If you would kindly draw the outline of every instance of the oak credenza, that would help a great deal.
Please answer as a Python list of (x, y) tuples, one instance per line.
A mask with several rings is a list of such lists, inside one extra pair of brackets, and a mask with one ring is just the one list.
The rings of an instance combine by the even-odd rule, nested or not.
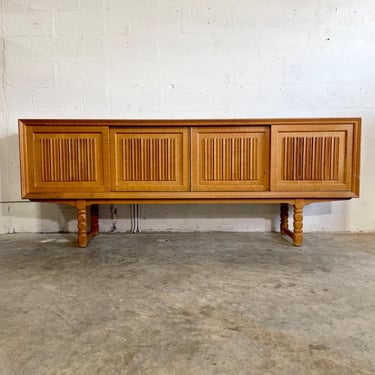
[[(292, 238), (294, 246), (302, 245), (303, 206), (310, 203), (348, 199), (359, 196), (360, 137), (361, 118), (313, 118), (308, 119), (229, 119), (207, 120), (81, 120), (39, 119), (19, 120), (22, 197), (34, 201), (73, 204), (77, 209), (78, 244), (81, 248), (87, 246), (88, 238), (99, 233), (98, 204), (201, 203), (280, 203), (280, 232)], [(289, 205), (294, 207), (293, 230), (288, 228)], [(87, 216), (90, 216), (90, 225), (87, 224)]]

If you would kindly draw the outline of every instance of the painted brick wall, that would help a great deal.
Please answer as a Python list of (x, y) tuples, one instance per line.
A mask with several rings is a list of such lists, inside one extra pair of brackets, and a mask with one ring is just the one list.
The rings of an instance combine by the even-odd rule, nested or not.
[[(17, 119), (30, 117), (67, 118), (156, 118), (362, 116), (363, 126), (362, 199), (348, 202), (321, 204), (305, 208), (305, 230), (375, 231), (375, 67), (375, 3), (371, 0), (266, 0), (0, 0), (0, 232), (74, 230), (74, 210), (58, 206), (20, 202)], [(257, 206), (202, 206), (144, 207), (142, 228), (160, 230), (269, 230), (277, 228), (277, 207)], [(117, 230), (129, 229), (128, 206), (117, 207)], [(109, 207), (102, 207), (103, 230), (110, 230), (114, 219)]]

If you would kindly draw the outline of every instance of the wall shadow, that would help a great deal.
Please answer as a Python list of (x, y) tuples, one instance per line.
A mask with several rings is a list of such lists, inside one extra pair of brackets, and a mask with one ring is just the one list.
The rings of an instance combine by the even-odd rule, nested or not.
[(21, 199), (20, 168), (18, 135), (13, 135), (1, 138), (0, 139), (0, 202), (17, 201)]

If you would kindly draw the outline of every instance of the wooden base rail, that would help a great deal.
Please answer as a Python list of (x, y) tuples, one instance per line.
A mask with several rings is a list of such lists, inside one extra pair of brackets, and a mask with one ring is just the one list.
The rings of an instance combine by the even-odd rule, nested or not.
[[(76, 206), (77, 210), (77, 224), (78, 234), (77, 243), (80, 248), (87, 247), (89, 239), (99, 234), (99, 205), (96, 203), (90, 203), (90, 201), (78, 200), (75, 202), (58, 202), (61, 203), (67, 203)], [(289, 236), (293, 240), (293, 245), (298, 247), (302, 245), (303, 241), (303, 208), (305, 204), (305, 199), (297, 199), (293, 202), (289, 203), (280, 203), (280, 234)], [(289, 229), (289, 204), (293, 207), (294, 211), (293, 218), (293, 231)], [(88, 207), (90, 211), (89, 218), (89, 221), (87, 217), (87, 213)], [(257, 200), (251, 203), (259, 203)], [(139, 231), (131, 230), (132, 233)], [(274, 201), (267, 203), (275, 203)]]

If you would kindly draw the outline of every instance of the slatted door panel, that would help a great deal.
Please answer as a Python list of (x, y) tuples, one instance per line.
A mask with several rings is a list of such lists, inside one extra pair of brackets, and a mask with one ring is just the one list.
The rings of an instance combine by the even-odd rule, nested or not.
[(353, 154), (353, 124), (345, 124), (341, 125), (304, 125), (272, 126), (272, 147), (273, 151), (271, 165), (272, 174), (271, 181), (271, 189), (275, 191), (348, 191), (352, 190)]
[(269, 127), (265, 126), (259, 126), (257, 127), (193, 128), (192, 133), (192, 164), (194, 167), (192, 171), (192, 190), (199, 191), (263, 191), (268, 190), (269, 182)]
[(27, 179), (26, 185), (27, 193), (81, 193), (94, 191), (99, 192), (108, 191), (109, 162), (108, 145), (109, 132), (107, 128), (99, 127), (82, 128), (78, 129), (73, 127), (29, 126), (26, 128), (27, 158), (23, 163), (23, 167), (26, 171), (25, 175)]
[(112, 129), (110, 134), (112, 147), (111, 151), (112, 171), (112, 190), (119, 191), (186, 191), (190, 189), (190, 185), (189, 172), (190, 168), (189, 147), (189, 128), (122, 128)]

